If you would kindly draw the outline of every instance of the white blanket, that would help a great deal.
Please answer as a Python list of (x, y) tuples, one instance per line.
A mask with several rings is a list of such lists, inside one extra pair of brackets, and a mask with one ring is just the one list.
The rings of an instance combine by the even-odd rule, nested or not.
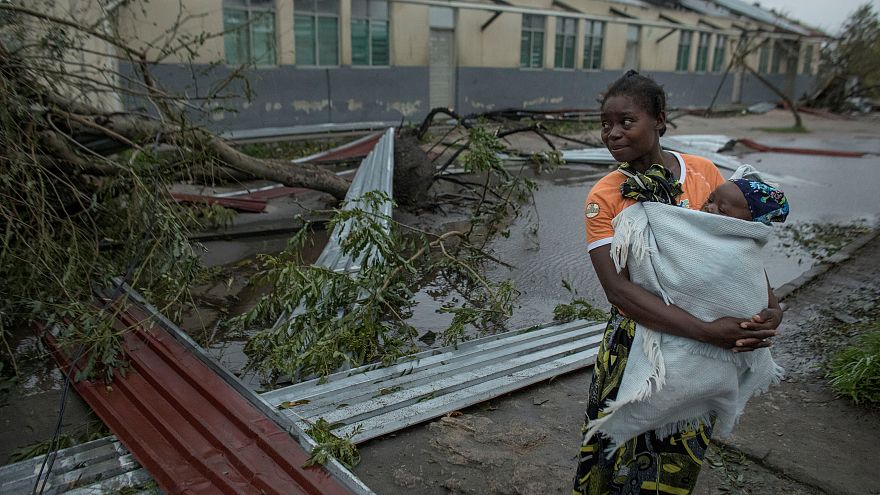
[[(767, 225), (656, 203), (640, 203), (627, 208), (613, 220), (615, 232), (610, 252), (619, 272), (626, 265), (632, 281), (705, 322), (729, 315), (746, 319), (766, 308), (768, 303), (767, 284), (759, 250), (766, 242), (771, 229)], [(783, 371), (773, 360), (767, 347), (746, 353), (737, 353), (701, 342), (656, 331), (638, 325), (616, 400), (605, 403), (600, 419), (591, 422), (584, 443), (599, 431), (611, 440), (609, 455), (622, 443), (652, 429), (661, 438), (715, 417), (713, 435), (728, 436), (748, 399), (781, 379)]]

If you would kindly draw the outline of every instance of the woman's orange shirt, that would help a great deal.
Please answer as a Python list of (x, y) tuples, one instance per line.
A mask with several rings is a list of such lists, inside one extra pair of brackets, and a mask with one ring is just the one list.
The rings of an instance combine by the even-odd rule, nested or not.
[[(611, 220), (623, 210), (637, 201), (621, 196), (620, 187), (627, 177), (622, 172), (614, 171), (599, 180), (590, 191), (585, 202), (585, 215), (586, 237), (589, 250), (611, 243), (614, 233)], [(683, 193), (680, 197), (679, 206), (697, 210), (701, 208), (712, 191), (725, 181), (716, 167), (710, 160), (699, 156), (674, 153), (681, 167), (681, 182)]]

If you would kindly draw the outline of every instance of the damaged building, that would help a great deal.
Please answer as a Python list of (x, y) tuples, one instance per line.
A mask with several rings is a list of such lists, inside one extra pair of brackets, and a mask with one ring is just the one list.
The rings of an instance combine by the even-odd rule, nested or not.
[(706, 107), (717, 94), (716, 104), (778, 101), (772, 90), (741, 66), (728, 71), (737, 50), (748, 51), (744, 62), (789, 96), (796, 99), (814, 87), (821, 46), (826, 34), (741, 0), (503, 0), (486, 1), (398, 0), (184, 0), (172, 7), (165, 1), (119, 6), (112, 14), (116, 29), (136, 40), (150, 40), (158, 47), (164, 36), (207, 33), (194, 41), (191, 55), (173, 54), (152, 70), (166, 87), (197, 96), (243, 63), (253, 65), (246, 73), (254, 96), (215, 103), (205, 122), (216, 130), (262, 129), (328, 123), (417, 121), (433, 107), (450, 107), (462, 114), (512, 108), (547, 110), (596, 108), (596, 96), (625, 69), (637, 69), (653, 76), (666, 87), (673, 107)]

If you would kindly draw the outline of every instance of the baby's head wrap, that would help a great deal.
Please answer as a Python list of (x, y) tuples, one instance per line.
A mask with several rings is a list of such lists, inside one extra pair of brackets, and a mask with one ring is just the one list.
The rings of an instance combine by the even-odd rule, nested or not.
[(731, 179), (731, 182), (737, 185), (742, 192), (748, 205), (753, 221), (760, 222), (768, 225), (772, 222), (784, 222), (789, 212), (789, 204), (783, 192), (783, 191), (764, 182), (744, 179)]

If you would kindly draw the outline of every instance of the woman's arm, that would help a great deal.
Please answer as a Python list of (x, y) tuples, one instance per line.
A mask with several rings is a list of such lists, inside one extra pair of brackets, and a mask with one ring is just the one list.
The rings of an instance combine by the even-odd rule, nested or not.
[(591, 260), (600, 282), (609, 301), (635, 321), (647, 327), (675, 335), (686, 337), (730, 349), (735, 348), (739, 351), (750, 351), (770, 344), (763, 340), (776, 335), (775, 328), (764, 328), (772, 323), (765, 321), (759, 322), (754, 319), (750, 323), (762, 328), (751, 329), (742, 325), (744, 320), (729, 317), (707, 322), (698, 319), (675, 305), (668, 305), (660, 298), (629, 280), (628, 271), (617, 272), (610, 256), (610, 245), (596, 247), (590, 251)]

